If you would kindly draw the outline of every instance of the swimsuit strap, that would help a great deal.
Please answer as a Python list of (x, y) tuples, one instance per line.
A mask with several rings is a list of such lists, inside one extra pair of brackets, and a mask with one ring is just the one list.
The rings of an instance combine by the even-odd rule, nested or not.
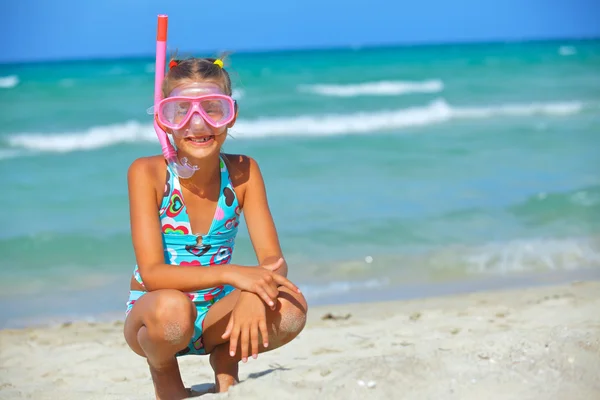
[(221, 178), (220, 191), (219, 200), (221, 200), (221, 197), (224, 196), (224, 189), (227, 187), (232, 188), (232, 186), (229, 172), (227, 166), (227, 164), (222, 156), (220, 156), (220, 166)]
[(167, 166), (167, 174), (168, 176), (160, 211), (160, 216), (163, 233), (191, 234), (191, 225), (183, 199), (180, 182), (177, 176), (170, 166)]
[(171, 197), (173, 193), (175, 177), (176, 176), (171, 168), (167, 162), (166, 178), (165, 181), (165, 186), (163, 190), (163, 195), (161, 203), (159, 215), (160, 213), (161, 217), (169, 204)]
[(220, 161), (221, 181), (220, 194), (214, 218), (210, 229), (207, 235), (221, 235), (227, 232), (234, 235), (237, 231), (237, 227), (239, 223), (239, 217), (241, 213), (238, 201), (225, 160), (222, 157)]

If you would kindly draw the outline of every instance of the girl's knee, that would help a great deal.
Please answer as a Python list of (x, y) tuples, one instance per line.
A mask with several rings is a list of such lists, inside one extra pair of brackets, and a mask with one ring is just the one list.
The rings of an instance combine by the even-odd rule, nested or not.
[(149, 333), (153, 340), (164, 341), (174, 345), (187, 343), (193, 335), (196, 312), (195, 306), (187, 296), (181, 292), (176, 290), (161, 290), (157, 295), (153, 305), (144, 319), (144, 323)]
[(290, 340), (302, 331), (306, 323), (308, 306), (306, 300), (302, 294), (296, 293), (286, 289), (280, 289), (280, 305), (279, 312), (280, 316), (279, 327), (279, 331), (287, 334), (291, 336)]

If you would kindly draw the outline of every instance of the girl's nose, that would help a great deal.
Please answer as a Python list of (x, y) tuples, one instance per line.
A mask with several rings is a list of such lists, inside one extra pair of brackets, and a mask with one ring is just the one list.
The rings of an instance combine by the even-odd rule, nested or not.
[(204, 120), (200, 114), (194, 113), (191, 118), (190, 121), (190, 127), (191, 129), (196, 131), (201, 130), (206, 128), (206, 124)]

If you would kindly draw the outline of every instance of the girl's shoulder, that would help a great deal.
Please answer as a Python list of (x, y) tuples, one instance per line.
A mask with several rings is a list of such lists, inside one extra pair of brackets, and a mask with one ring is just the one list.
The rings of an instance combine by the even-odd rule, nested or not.
[(259, 167), (256, 160), (246, 155), (240, 154), (229, 154), (223, 153), (222, 156), (227, 166), (229, 173), (231, 182), (241, 203), (243, 203), (247, 189), (257, 185), (262, 186), (263, 182)]
[(222, 157), (226, 164), (228, 169), (231, 181), (235, 188), (243, 186), (247, 183), (251, 176), (252, 164), (256, 164), (256, 161), (250, 157), (242, 154), (232, 154), (222, 153)]
[(167, 171), (165, 157), (162, 155), (140, 157), (133, 161), (128, 170), (128, 181), (144, 181), (156, 187), (160, 190), (164, 185)]

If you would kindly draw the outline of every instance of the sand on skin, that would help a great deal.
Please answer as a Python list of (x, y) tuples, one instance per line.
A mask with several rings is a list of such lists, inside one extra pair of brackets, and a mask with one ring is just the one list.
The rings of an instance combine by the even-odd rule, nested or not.
[[(480, 293), (418, 300), (311, 308), (306, 329), (289, 345), (240, 365), (241, 383), (225, 395), (206, 394), (202, 398), (264, 399), (279, 396), (289, 399), (579, 399), (600, 399), (600, 282), (576, 282), (568, 285)], [(0, 331), (0, 399), (151, 399), (153, 392), (145, 360), (129, 351), (122, 337), (122, 321), (97, 324), (82, 322), (51, 327)], [(212, 376), (207, 357), (190, 357), (179, 359), (185, 384), (204, 391), (211, 386)]]

